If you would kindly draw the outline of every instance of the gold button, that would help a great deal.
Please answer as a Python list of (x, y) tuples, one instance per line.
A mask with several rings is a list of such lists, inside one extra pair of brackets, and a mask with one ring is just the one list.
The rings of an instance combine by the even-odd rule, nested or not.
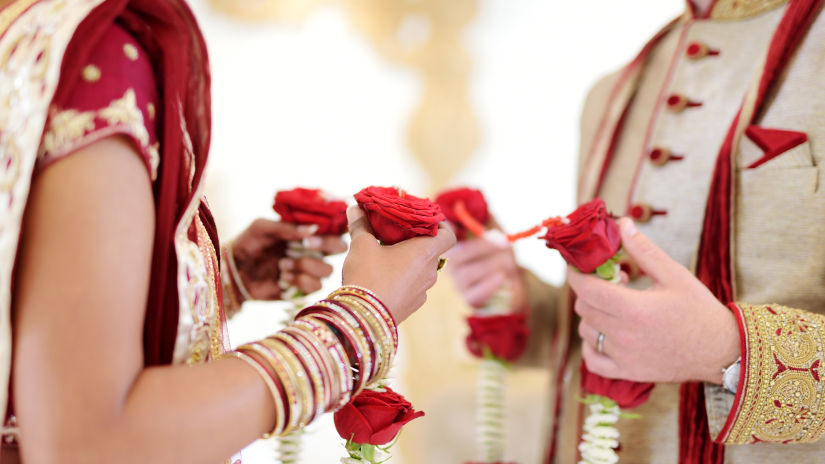
[(154, 120), (156, 112), (156, 109), (154, 104), (150, 102), (147, 105), (147, 113), (149, 117), (150, 120)]
[(139, 56), (137, 47), (130, 43), (126, 43), (123, 47), (123, 51), (126, 57), (133, 61), (137, 60)]
[(100, 80), (101, 76), (101, 70), (96, 66), (90, 64), (83, 68), (82, 73), (82, 77), (85, 81), (90, 82), (96, 82)]

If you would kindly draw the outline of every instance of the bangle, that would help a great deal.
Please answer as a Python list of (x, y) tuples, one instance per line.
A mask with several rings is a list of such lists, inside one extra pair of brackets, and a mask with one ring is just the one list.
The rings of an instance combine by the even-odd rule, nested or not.
[(244, 301), (253, 301), (254, 299), (245, 286), (238, 270), (234, 257), (233, 248), (234, 242), (229, 242), (225, 248), (226, 250), (226, 256), (232, 280)]
[(314, 329), (312, 324), (304, 320), (295, 320), (289, 327), (302, 334), (304, 338), (311, 341), (311, 345), (309, 345), (322, 361), (321, 366), (325, 374), (329, 387), (328, 394), (328, 398), (325, 402), (327, 409), (331, 408), (333, 404), (337, 404), (344, 388), (340, 383), (339, 366), (335, 359), (323, 343), (318, 338), (313, 331)]
[(378, 361), (374, 366), (374, 371), (371, 376), (371, 379), (376, 380), (382, 379), (389, 371), (395, 351), (391, 337), (389, 328), (382, 324), (383, 320), (360, 300), (346, 295), (338, 295), (337, 298), (341, 301), (348, 303), (348, 307), (360, 320), (364, 321), (368, 330), (372, 332), (373, 343)]
[(302, 366), (307, 378), (311, 395), (309, 398), (312, 402), (312, 406), (309, 410), (302, 427), (326, 410), (324, 385), (319, 366), (315, 359), (304, 344), (290, 334), (287, 328), (268, 338), (281, 341), (286, 348), (290, 350)]
[(326, 350), (332, 357), (338, 376), (340, 388), (338, 395), (337, 402), (334, 407), (336, 409), (343, 406), (350, 400), (353, 388), (353, 379), (349, 372), (351, 364), (339, 340), (328, 326), (323, 321), (315, 320), (312, 315), (301, 318), (301, 321), (307, 324), (312, 333), (321, 341)]
[(394, 346), (397, 350), (398, 344), (397, 324), (393, 316), (386, 307), (374, 293), (365, 288), (353, 285), (349, 285), (338, 288), (329, 295), (332, 298), (338, 295), (350, 295), (362, 300), (369, 305), (374, 312), (378, 313), (390, 330)]
[(341, 334), (338, 336), (349, 343), (353, 348), (354, 359), (358, 359), (357, 366), (350, 366), (356, 376), (351, 375), (353, 383), (353, 391), (355, 395), (365, 387), (373, 365), (373, 357), (369, 350), (370, 345), (360, 328), (350, 323), (344, 319), (342, 315), (326, 311), (326, 312), (311, 313), (312, 318), (322, 321)]
[(327, 366), (318, 347), (315, 344), (313, 339), (304, 332), (298, 328), (290, 325), (281, 330), (276, 336), (281, 335), (285, 338), (289, 338), (289, 345), (301, 351), (302, 356), (305, 356), (305, 365), (308, 365), (310, 374), (313, 380), (316, 406), (315, 411), (315, 416), (325, 413), (332, 402), (332, 397), (331, 393), (333, 388), (331, 381), (335, 373), (327, 371)]
[(293, 409), (291, 410), (290, 419), (283, 433), (289, 433), (304, 426), (308, 422), (314, 408), (311, 381), (296, 355), (279, 340), (270, 337), (257, 342), (279, 355), (286, 365), (288, 378), (295, 393)]
[(285, 364), (278, 354), (273, 352), (267, 347), (257, 342), (255, 342), (239, 346), (236, 351), (242, 352), (249, 351), (258, 355), (265, 359), (275, 371), (282, 387), (284, 392), (285, 402), (286, 406), (285, 411), (285, 422), (280, 429), (274, 431), (273, 435), (281, 435), (287, 433), (293, 424), (297, 422), (296, 415), (299, 406), (297, 402), (297, 392), (293, 383), (289, 382), (290, 373)]
[(263, 435), (263, 438), (268, 438), (273, 435), (278, 431), (282, 429), (285, 419), (285, 406), (283, 392), (276, 386), (275, 381), (271, 374), (254, 357), (238, 351), (234, 351), (222, 355), (221, 358), (233, 357), (243, 361), (254, 369), (264, 381), (272, 396), (275, 407), (275, 422), (272, 431)]

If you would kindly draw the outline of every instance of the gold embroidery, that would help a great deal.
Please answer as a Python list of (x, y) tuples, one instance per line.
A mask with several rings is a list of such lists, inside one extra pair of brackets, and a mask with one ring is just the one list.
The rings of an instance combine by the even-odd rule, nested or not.
[(138, 49), (133, 44), (127, 43), (123, 45), (123, 51), (126, 57), (133, 61), (137, 60), (139, 56)]
[(825, 317), (799, 310), (776, 305), (753, 306), (745, 304), (738, 304), (747, 329), (747, 352), (743, 356), (742, 368), (745, 374), (745, 383), (740, 408), (725, 442), (731, 444), (755, 443), (760, 441), (788, 443), (814, 442), (825, 433), (825, 405), (823, 401), (823, 342), (825, 338)]
[(71, 145), (76, 141), (95, 129), (95, 116), (94, 112), (79, 112), (75, 110), (67, 110), (63, 111), (53, 111), (50, 117), (49, 128), (44, 135), (42, 146), (45, 152), (57, 152), (59, 148)]
[(0, 416), (4, 418), (11, 361), (11, 332), (10, 328), (11, 280), (23, 216), (29, 192), (31, 178), (47, 118), (48, 109), (60, 77), (60, 68), (65, 50), (78, 25), (94, 7), (98, 6), (104, 0), (74, 0), (70, 8), (65, 8), (66, 2), (61, 0), (16, 0), (0, 12), (0, 76), (0, 125), (3, 129), (0, 138), (0, 289), (0, 353)]
[(149, 143), (149, 135), (144, 123), (143, 115), (137, 105), (134, 91), (130, 88), (125, 92), (124, 96), (111, 102), (109, 106), (98, 111), (98, 117), (102, 118), (110, 125), (114, 126), (119, 125), (124, 125), (128, 127), (132, 130), (134, 135), (143, 147), (147, 147)]
[[(92, 140), (96, 136), (104, 136), (115, 133), (114, 129), (123, 129), (135, 138), (148, 155), (152, 181), (156, 178), (159, 161), (158, 144), (149, 145), (149, 134), (144, 123), (143, 114), (137, 106), (135, 92), (131, 88), (126, 91), (122, 97), (113, 101), (104, 109), (81, 112), (72, 109), (64, 110), (52, 109), (47, 129), (44, 134), (40, 157), (59, 157)], [(97, 118), (106, 122), (108, 127), (98, 131), (95, 122)]]
[(100, 80), (102, 74), (100, 68), (94, 65), (88, 65), (82, 69), (82, 77), (85, 81), (90, 82), (96, 82)]
[(712, 19), (731, 20), (744, 19), (778, 7), (786, 3), (789, 0), (718, 0), (714, 6), (710, 16)]

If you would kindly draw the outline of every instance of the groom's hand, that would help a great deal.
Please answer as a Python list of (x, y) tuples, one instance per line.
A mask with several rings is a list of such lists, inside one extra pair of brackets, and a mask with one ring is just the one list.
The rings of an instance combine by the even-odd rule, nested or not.
[[(630, 219), (624, 218), (619, 221), (624, 250), (653, 281), (653, 286), (644, 290), (636, 290), (605, 281), (595, 276), (582, 274), (571, 267), (568, 271), (568, 282), (577, 295), (575, 310), (581, 317), (579, 333), (583, 340), (583, 355), (590, 370), (605, 377), (651, 382), (705, 381), (720, 384), (722, 379), (721, 370), (739, 357), (739, 341), (737, 324), (733, 315), (690, 271), (672, 259), (638, 230)], [(603, 354), (596, 351), (598, 332), (604, 333)]]

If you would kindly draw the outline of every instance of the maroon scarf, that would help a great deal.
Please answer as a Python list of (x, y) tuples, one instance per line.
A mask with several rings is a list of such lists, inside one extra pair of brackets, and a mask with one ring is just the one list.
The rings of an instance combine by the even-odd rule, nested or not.
[[(183, 0), (108, 0), (93, 10), (78, 28), (70, 45), (76, 53), (75, 59), (64, 61), (61, 71), (62, 81), (55, 99), (61, 100), (60, 91), (72, 88), (71, 79), (79, 79), (84, 63), (101, 36), (113, 22), (117, 21), (134, 36), (151, 57), (161, 102), (158, 135), (161, 145), (161, 160), (154, 188), (156, 215), (156, 227), (152, 260), (150, 289), (144, 327), (144, 362), (147, 366), (171, 363), (178, 323), (177, 261), (174, 244), (174, 236), (177, 225), (186, 207), (197, 189), (197, 185), (190, 185), (190, 165), (194, 166), (194, 182), (198, 183), (205, 167), (209, 145), (211, 121), (210, 76), (205, 45), (192, 13)], [(199, 212), (217, 248), (217, 235), (208, 209), (202, 207)], [(193, 156), (191, 163), (185, 152), (184, 125), (191, 139)]]

